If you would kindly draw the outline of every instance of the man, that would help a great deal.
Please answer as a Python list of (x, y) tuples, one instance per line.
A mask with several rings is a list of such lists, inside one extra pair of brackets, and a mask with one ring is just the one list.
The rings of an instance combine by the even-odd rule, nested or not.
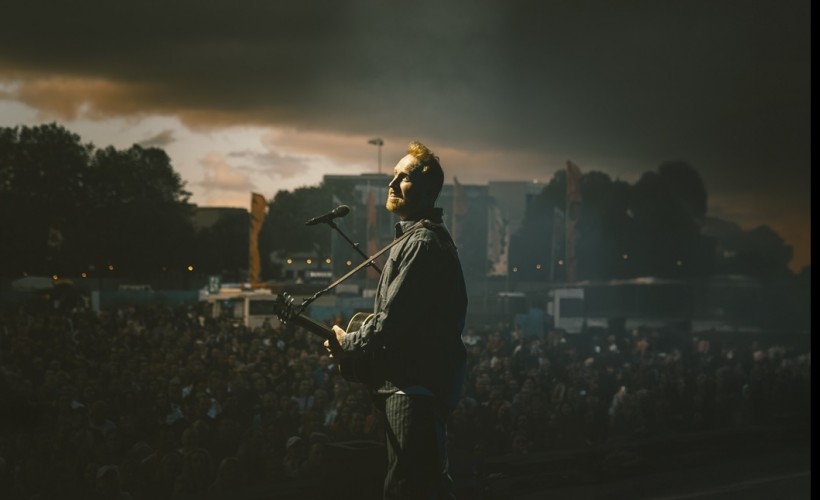
[(455, 407), (464, 381), (466, 352), (461, 336), (464, 325), (467, 304), (466, 291), (461, 267), (453, 240), (442, 224), (442, 210), (434, 205), (443, 184), (444, 175), (437, 156), (421, 143), (411, 142), (406, 155), (395, 165), (393, 178), (389, 184), (386, 208), (401, 219), (396, 225), (396, 238), (413, 231), (390, 250), (378, 284), (373, 315), (356, 332), (346, 332), (337, 325), (333, 329), (342, 348), (351, 358), (366, 359), (369, 367), (368, 385), (373, 395), (374, 404), (386, 421), (388, 463), (384, 487), (384, 499), (431, 499), (452, 498), (452, 484), (447, 468), (445, 422)]

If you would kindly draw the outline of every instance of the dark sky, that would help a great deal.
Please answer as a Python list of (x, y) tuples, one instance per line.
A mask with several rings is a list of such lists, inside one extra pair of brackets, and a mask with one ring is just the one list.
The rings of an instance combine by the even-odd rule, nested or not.
[[(350, 145), (377, 134), (385, 139), (385, 168), (391, 168), (410, 139), (421, 139), (439, 153), (447, 170), (464, 182), (548, 178), (570, 159), (585, 171), (598, 170), (630, 182), (667, 160), (688, 160), (704, 178), (710, 197), (710, 213), (749, 227), (768, 223), (795, 248), (797, 267), (810, 263), (810, 1), (763, 1), (413, 1), (143, 1), (130, 3), (84, 0), (69, 2), (20, 1), (4, 7), (0, 36), (0, 125), (8, 126), (42, 119), (67, 123), (174, 116), (185, 129), (213, 134), (231, 125), (290, 131), (286, 137), (315, 137), (301, 146), (301, 155), (285, 152), (290, 144), (268, 140), (267, 153), (244, 165), (224, 163), (222, 173), (198, 182), (208, 151), (199, 151), (199, 167), (178, 163), (195, 187), (265, 167), (283, 178), (312, 170), (304, 155), (310, 150), (326, 156), (328, 165), (356, 165)], [(147, 133), (159, 144), (170, 145), (185, 135), (171, 126), (157, 126)], [(261, 181), (233, 182), (237, 189), (260, 188)], [(238, 146), (225, 157), (242, 158), (245, 146)], [(105, 137), (83, 137), (104, 146)], [(373, 151), (365, 145), (360, 153), (369, 159)]]

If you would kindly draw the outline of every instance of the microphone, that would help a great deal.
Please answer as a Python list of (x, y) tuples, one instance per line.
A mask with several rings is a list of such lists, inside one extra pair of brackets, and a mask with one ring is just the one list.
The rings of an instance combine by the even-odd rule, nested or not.
[(321, 223), (326, 223), (332, 221), (333, 219), (346, 216), (350, 211), (349, 207), (345, 205), (340, 205), (338, 207), (323, 215), (315, 217), (307, 221), (304, 225), (315, 225)]

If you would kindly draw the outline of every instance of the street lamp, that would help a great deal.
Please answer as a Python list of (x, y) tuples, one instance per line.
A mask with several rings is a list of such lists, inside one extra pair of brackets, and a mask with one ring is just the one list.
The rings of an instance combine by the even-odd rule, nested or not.
[(368, 143), (372, 145), (376, 145), (378, 148), (378, 173), (381, 174), (381, 147), (382, 147), (384, 143), (382, 139), (380, 138), (373, 138), (368, 141)]

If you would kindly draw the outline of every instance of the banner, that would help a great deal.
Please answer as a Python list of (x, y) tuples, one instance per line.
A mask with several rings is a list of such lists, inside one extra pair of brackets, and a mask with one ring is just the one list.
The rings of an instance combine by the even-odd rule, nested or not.
[(260, 281), (260, 257), (258, 245), (258, 235), (265, 219), (267, 208), (267, 201), (263, 195), (256, 193), (252, 193), (251, 198), (250, 224), (249, 237), (249, 272), (248, 279), (252, 286)]
[(566, 209), (565, 213), (566, 241), (565, 239), (566, 249), (566, 278), (567, 282), (572, 282), (576, 281), (577, 262), (576, 253), (576, 247), (578, 235), (576, 226), (580, 215), (582, 200), (580, 186), (581, 173), (580, 168), (570, 161), (567, 161)]
[(457, 247), (460, 247), (462, 243), (463, 226), (462, 221), (466, 216), (468, 211), (464, 188), (458, 181), (457, 177), (454, 177), (453, 202), (453, 222), (452, 233), (453, 239)]
[(553, 207), (552, 234), (550, 273), (550, 281), (556, 281), (558, 275), (556, 267), (558, 260), (563, 257), (566, 249), (565, 242), (566, 229), (565, 228), (565, 211), (557, 207)]
[(509, 229), (509, 224), (501, 209), (495, 205), (490, 205), (488, 209), (488, 226), (487, 249), (487, 257), (490, 263), (489, 276), (506, 276), (508, 273), (509, 249), (510, 238)]

